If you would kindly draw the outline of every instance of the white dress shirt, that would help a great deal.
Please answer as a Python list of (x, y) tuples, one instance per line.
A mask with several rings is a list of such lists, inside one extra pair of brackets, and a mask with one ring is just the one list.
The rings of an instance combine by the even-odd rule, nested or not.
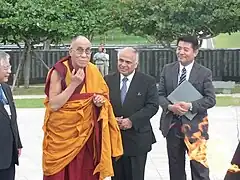
[[(132, 80), (135, 73), (135, 70), (129, 75), (125, 77), (129, 80), (126, 82), (127, 88), (127, 92), (128, 90)], [(122, 81), (125, 76), (124, 77), (121, 73), (120, 75), (120, 90), (121, 90), (123, 83)]]
[(188, 82), (190, 75), (191, 71), (194, 63), (194, 60), (193, 62), (186, 66), (183, 66), (181, 63), (179, 63), (180, 65), (178, 77), (178, 81), (179, 83), (180, 79), (182, 73), (182, 69), (185, 67), (186, 71), (186, 79)]

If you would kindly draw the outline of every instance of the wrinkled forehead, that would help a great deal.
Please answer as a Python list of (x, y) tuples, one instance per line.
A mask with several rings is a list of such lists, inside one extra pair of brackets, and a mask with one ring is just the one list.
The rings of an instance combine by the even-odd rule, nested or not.
[(76, 49), (87, 49), (91, 48), (91, 44), (88, 40), (82, 39), (83, 40), (78, 40), (74, 41), (71, 45), (71, 48)]
[(135, 50), (131, 49), (124, 49), (120, 51), (119, 54), (119, 59), (121, 59), (131, 61), (136, 61), (137, 59), (137, 52)]
[(8, 59), (2, 59), (4, 58), (0, 59), (0, 66), (9, 66), (10, 64), (10, 60)]

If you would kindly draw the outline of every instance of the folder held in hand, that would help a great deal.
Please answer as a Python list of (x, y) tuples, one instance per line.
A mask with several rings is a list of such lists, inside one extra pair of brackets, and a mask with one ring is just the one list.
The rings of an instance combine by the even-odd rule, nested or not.
[[(203, 97), (193, 86), (190, 82), (186, 81), (182, 82), (167, 98), (170, 102), (174, 104), (175, 103), (182, 101), (186, 102), (190, 102), (195, 101), (202, 98)], [(194, 114), (189, 111), (183, 116), (185, 116), (190, 120), (191, 120), (195, 117), (197, 113)]]

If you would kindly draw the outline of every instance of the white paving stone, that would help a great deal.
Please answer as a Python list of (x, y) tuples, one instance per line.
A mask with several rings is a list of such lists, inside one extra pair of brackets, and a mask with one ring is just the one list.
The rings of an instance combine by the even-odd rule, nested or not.
[[(208, 143), (209, 151), (208, 155), (210, 168), (211, 180), (222, 180), (228, 167), (238, 142), (237, 135), (237, 121), (240, 117), (236, 117), (240, 115), (240, 107), (218, 107), (216, 108), (212, 108), (209, 112), (209, 121), (210, 125), (209, 129), (210, 139)], [(41, 159), (42, 155), (41, 153), (43, 133), (42, 128), (44, 113), (44, 109), (18, 109), (18, 121), (22, 142), (24, 146), (20, 160), (20, 166), (17, 167), (16, 180), (42, 180)], [(145, 180), (169, 180), (167, 155), (166, 148), (166, 143), (159, 130), (159, 121), (161, 110), (151, 119), (151, 121), (157, 139), (157, 143), (153, 145), (153, 149), (149, 154), (146, 167)], [(186, 169), (187, 169), (188, 180), (191, 180), (190, 174), (189, 161), (186, 160), (187, 165)]]

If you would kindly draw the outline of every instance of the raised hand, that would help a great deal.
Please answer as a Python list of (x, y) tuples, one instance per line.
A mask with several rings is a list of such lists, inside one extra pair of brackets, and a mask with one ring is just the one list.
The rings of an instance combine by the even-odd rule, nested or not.
[(79, 68), (77, 72), (75, 71), (77, 70), (73, 69), (71, 77), (71, 84), (72, 84), (76, 87), (80, 85), (83, 81), (85, 77), (85, 74), (82, 68)]

